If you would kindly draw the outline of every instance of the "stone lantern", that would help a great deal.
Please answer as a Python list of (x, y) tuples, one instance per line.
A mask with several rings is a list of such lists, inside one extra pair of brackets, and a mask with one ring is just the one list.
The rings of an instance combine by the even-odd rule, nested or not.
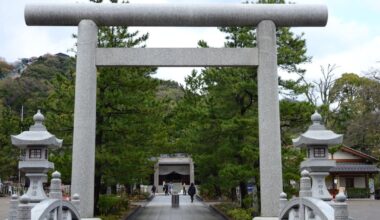
[(321, 115), (316, 111), (311, 117), (312, 123), (306, 132), (302, 134), (297, 138), (292, 140), (295, 147), (299, 147), (306, 148), (307, 152), (307, 159), (301, 163), (301, 170), (308, 170), (312, 179), (312, 197), (319, 198), (326, 201), (330, 201), (332, 197), (328, 191), (325, 182), (325, 177), (329, 175), (329, 170), (337, 165), (334, 160), (330, 160), (328, 156), (328, 148), (331, 146), (341, 144), (343, 140), (343, 136), (325, 128), (325, 127), (322, 123), (322, 119)]
[(12, 144), (25, 151), (25, 157), (23, 161), (19, 161), (19, 169), (26, 174), (30, 181), (30, 185), (26, 194), (30, 198), (30, 202), (36, 203), (42, 201), (47, 197), (43, 189), (43, 183), (47, 181), (47, 172), (52, 169), (54, 169), (54, 164), (48, 161), (48, 149), (56, 149), (62, 146), (62, 140), (56, 138), (53, 134), (49, 133), (44, 125), (43, 126), (44, 117), (39, 110), (33, 117), (35, 124), (30, 127), (29, 131), (25, 131), (20, 134), (16, 135), (11, 135)]

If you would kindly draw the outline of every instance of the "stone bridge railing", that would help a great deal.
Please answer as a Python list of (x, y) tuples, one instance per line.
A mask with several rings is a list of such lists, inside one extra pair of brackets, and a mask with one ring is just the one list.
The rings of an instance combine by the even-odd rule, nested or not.
[(282, 220), (286, 219), (289, 220), (352, 220), (348, 215), (347, 203), (346, 202), (346, 197), (343, 192), (339, 192), (334, 201), (327, 202), (317, 198), (312, 198), (311, 184), (311, 180), (309, 176), (309, 172), (305, 170), (301, 173), (302, 177), (300, 183), (300, 198), (295, 198), (289, 201), (286, 198), (286, 194), (282, 193), (280, 196), (280, 208), (279, 219)]
[(63, 200), (62, 196), (61, 185), (60, 173), (56, 171), (53, 173), (50, 187), (49, 198), (45, 199), (38, 203), (31, 203), (29, 198), (26, 194), (21, 196), (19, 200), (17, 195), (13, 195), (10, 202), (10, 207), (9, 216), (8, 220), (48, 220), (52, 219), (57, 220), (80, 220), (79, 208), (80, 210), (80, 204), (79, 195), (73, 195), (72, 200), (70, 201)]

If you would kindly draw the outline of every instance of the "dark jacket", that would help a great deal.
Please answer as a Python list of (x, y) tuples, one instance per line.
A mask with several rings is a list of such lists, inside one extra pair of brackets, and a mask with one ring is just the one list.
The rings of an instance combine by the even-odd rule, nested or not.
[(188, 190), (188, 194), (191, 196), (196, 194), (196, 189), (194, 185), (191, 185)]

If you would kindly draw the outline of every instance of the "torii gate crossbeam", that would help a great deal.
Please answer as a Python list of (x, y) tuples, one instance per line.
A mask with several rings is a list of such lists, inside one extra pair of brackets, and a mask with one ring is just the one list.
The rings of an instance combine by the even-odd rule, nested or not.
[[(276, 27), (291, 26), (325, 26), (327, 22), (327, 8), (322, 5), (296, 5), (272, 4), (268, 5), (234, 4), (106, 4), (32, 4), (25, 7), (25, 20), (28, 25), (57, 26), (78, 26), (78, 41), (75, 95), (73, 151), (72, 178), (72, 193), (78, 193), (81, 197), (81, 217), (93, 218), (95, 157), (96, 99), (96, 66), (258, 66), (258, 86), (260, 161), (261, 210), (262, 216), (268, 217), (278, 216), (279, 204), (279, 196), (282, 191), (282, 176), (281, 153), (280, 122), (278, 96), (277, 56), (276, 41)], [(173, 49), (163, 48), (159, 49), (139, 48), (97, 48), (97, 38), (98, 26), (171, 26), (175, 27), (186, 26), (208, 27), (225, 26), (257, 26), (257, 48), (216, 48), (203, 49), (179, 48)]]

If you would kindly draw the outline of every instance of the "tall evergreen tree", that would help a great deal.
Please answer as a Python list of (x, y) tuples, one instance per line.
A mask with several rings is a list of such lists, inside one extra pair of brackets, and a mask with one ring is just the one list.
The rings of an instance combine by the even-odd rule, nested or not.
[(20, 154), (19, 149), (11, 144), (11, 140), (10, 135), (19, 134), (21, 128), (19, 119), (17, 115), (8, 107), (0, 106), (0, 177), (1, 181), (13, 179), (14, 181), (18, 181), (16, 177), (18, 173), (18, 169), (17, 165), (20, 158), (19, 159)]

